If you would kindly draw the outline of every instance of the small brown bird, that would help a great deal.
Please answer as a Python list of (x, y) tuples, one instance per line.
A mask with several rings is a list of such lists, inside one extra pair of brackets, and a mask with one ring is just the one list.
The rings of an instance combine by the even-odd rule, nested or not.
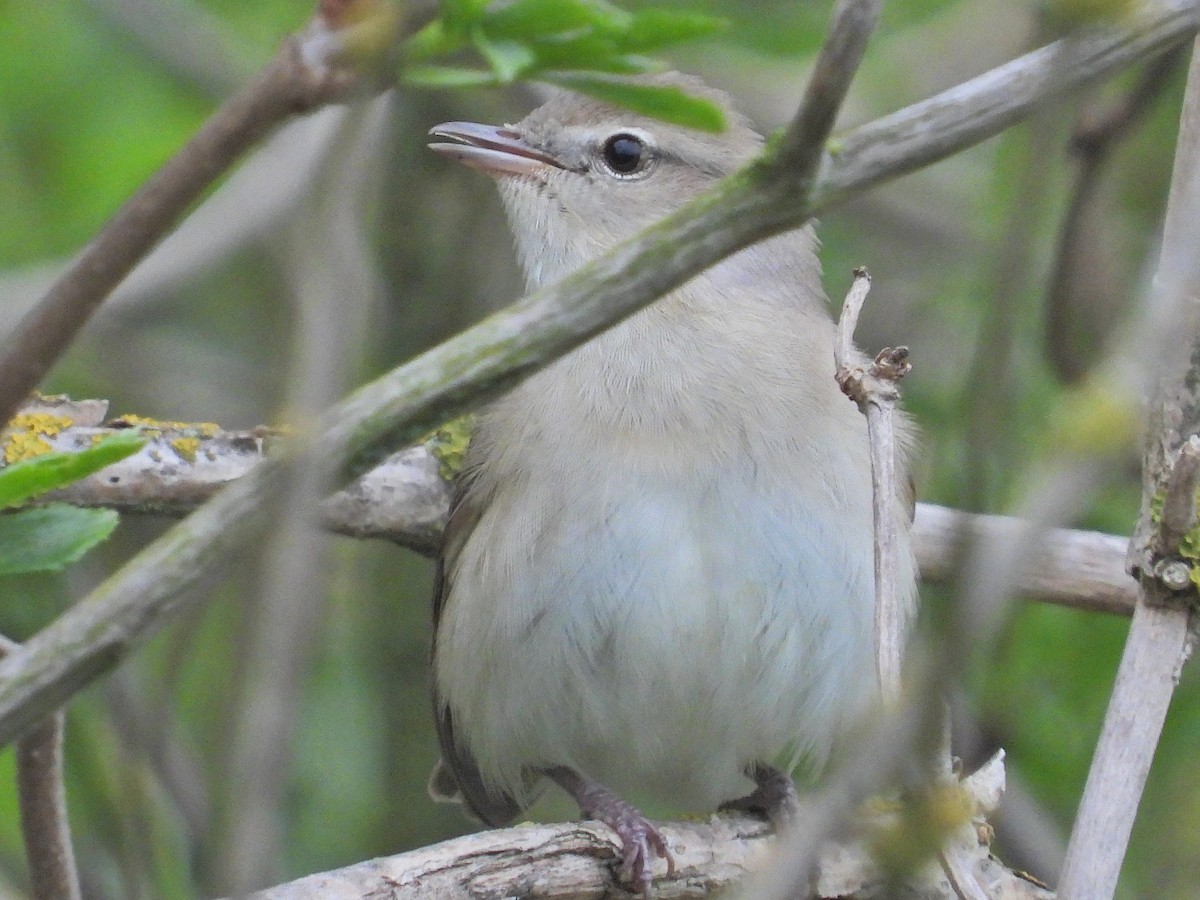
[[(833, 328), (811, 230), (804, 228), (740, 251), (525, 381), (481, 413), (447, 529), (435, 599), (434, 702), (443, 758), (430, 783), (435, 797), (460, 799), (486, 824), (511, 822), (548, 778), (574, 796), (583, 814), (611, 825), (623, 846), (623, 876), (648, 894), (654, 854), (673, 864), (666, 840), (623, 796), (648, 794), (682, 810), (710, 810), (727, 801), (780, 818), (795, 808), (795, 791), (788, 770), (802, 754), (818, 761), (874, 696), (871, 484), (865, 421), (834, 383)], [(668, 124), (564, 92), (515, 125), (444, 124), (432, 129), (433, 150), (495, 176), (531, 289), (563, 277), (695, 197), (754, 157), (763, 142), (725, 95), (683, 75), (649, 78), (714, 101), (725, 109), (730, 126), (716, 135)], [(916, 577), (905, 547), (905, 585)]]

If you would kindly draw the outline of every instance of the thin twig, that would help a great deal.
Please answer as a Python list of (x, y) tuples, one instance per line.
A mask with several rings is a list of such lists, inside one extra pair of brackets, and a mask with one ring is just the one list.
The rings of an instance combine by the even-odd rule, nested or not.
[[(67, 810), (63, 772), (63, 743), (66, 715), (60, 710), (32, 729), (16, 745), (16, 776), (21, 828), (34, 900), (78, 900), (82, 895), (73, 851)], [(0, 635), (0, 658), (17, 650), (20, 645)]]
[(835, 349), (835, 377), (843, 392), (857, 404), (867, 419), (872, 475), (874, 527), (875, 609), (874, 623), (877, 677), (882, 696), (889, 702), (897, 697), (901, 686), (901, 672), (907, 613), (907, 597), (900, 583), (900, 530), (903, 526), (897, 517), (899, 492), (896, 465), (898, 446), (894, 421), (896, 401), (900, 397), (895, 383), (911, 369), (905, 348), (885, 349), (868, 368), (864, 369), (853, 350), (852, 337), (870, 285), (870, 275), (863, 266), (854, 270), (854, 280), (838, 321)]
[(780, 168), (806, 181), (815, 170), (851, 83), (864, 55), (868, 41), (878, 21), (882, 6), (881, 0), (839, 0), (832, 17), (830, 28), (813, 67), (800, 108), (785, 132), (783, 147), (777, 161)]
[[(332, 412), (321, 442), (324, 464), (339, 464), (347, 477), (369, 468), (391, 448), (404, 445), (459, 412), (498, 395), (520, 379), (723, 258), (757, 240), (795, 227), (822, 209), (878, 182), (937, 160), (996, 133), (1046, 99), (1137, 60), (1155, 55), (1195, 31), (1200, 13), (1193, 2), (1166, 0), (1148, 5), (1129, 25), (1071, 42), (1087, 46), (1087, 54), (1066, 55), (1058, 46), (1032, 54), (904, 113), (845, 135), (836, 154), (825, 158), (810, 200), (792, 195), (781, 201), (769, 159), (731, 178), (684, 209), (571, 276), (532, 295), (358, 391)], [(181, 592), (213, 564), (243, 545), (258, 523), (265, 501), (282, 483), (282, 461), (267, 461), (154, 543), (0, 666), (0, 745), (7, 743), (150, 637), (178, 610)], [(1037, 76), (1048, 63), (1054, 65), (1054, 79)]]

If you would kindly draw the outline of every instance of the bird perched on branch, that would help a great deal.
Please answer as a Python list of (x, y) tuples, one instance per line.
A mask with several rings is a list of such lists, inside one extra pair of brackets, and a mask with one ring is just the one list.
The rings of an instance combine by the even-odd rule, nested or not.
[[(865, 421), (835, 384), (831, 322), (811, 228), (767, 239), (733, 255), (524, 381), (479, 416), (447, 530), (435, 598), (434, 703), (443, 758), (430, 783), (437, 799), (460, 799), (486, 824), (511, 822), (548, 779), (572, 794), (584, 815), (610, 824), (623, 844), (623, 875), (648, 894), (655, 854), (671, 864), (670, 847), (626, 797), (652, 795), (682, 810), (710, 810), (727, 801), (786, 820), (797, 800), (788, 767), (801, 755), (819, 760), (874, 696), (871, 477)], [(716, 135), (665, 123), (566, 92), (513, 125), (444, 124), (432, 129), (433, 150), (495, 176), (531, 289), (563, 277), (705, 191), (754, 157), (763, 142), (725, 95), (688, 76), (666, 75), (649, 79), (714, 101), (726, 110), (728, 128)], [(903, 534), (905, 585), (916, 577)]]

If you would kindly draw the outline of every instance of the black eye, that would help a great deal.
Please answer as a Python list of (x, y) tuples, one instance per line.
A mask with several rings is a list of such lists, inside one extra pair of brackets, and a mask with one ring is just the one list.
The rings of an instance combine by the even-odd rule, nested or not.
[(645, 166), (649, 154), (643, 141), (634, 135), (623, 133), (610, 137), (603, 146), (602, 153), (605, 164), (617, 175), (633, 175)]

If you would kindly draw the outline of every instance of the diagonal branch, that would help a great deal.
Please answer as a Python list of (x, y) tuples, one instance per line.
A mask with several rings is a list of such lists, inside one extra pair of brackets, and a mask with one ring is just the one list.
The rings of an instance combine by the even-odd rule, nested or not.
[[(1166, 0), (1152, 4), (1126, 25), (1059, 42), (938, 97), (844, 136), (837, 154), (826, 157), (808, 195), (787, 194), (791, 184), (777, 168), (778, 143), (761, 159), (668, 219), (562, 281), (541, 290), (355, 392), (332, 411), (313, 465), (336, 465), (344, 477), (367, 468), (393, 448), (404, 445), (455, 414), (494, 397), (519, 380), (723, 258), (756, 241), (799, 226), (811, 216), (887, 178), (906, 173), (995, 134), (1051, 96), (1163, 51), (1196, 31), (1200, 14), (1193, 2)], [(160, 539), (0, 665), (0, 745), (8, 742), (150, 637), (179, 609), (181, 592), (224, 555), (245, 544), (269, 495), (281, 485), (286, 457), (265, 462)], [(1045, 72), (1049, 65), (1060, 66), (1052, 80)]]
[[(345, 71), (317, 63), (298, 37), (284, 42), (274, 59), (249, 83), (233, 97), (117, 211), (0, 346), (0, 422), (8, 421), (31, 391), (35, 389), (104, 300), (189, 207), (240, 156), (286, 118), (344, 94), (352, 80)], [(321, 38), (323, 24), (318, 20), (310, 30), (310, 37)]]

